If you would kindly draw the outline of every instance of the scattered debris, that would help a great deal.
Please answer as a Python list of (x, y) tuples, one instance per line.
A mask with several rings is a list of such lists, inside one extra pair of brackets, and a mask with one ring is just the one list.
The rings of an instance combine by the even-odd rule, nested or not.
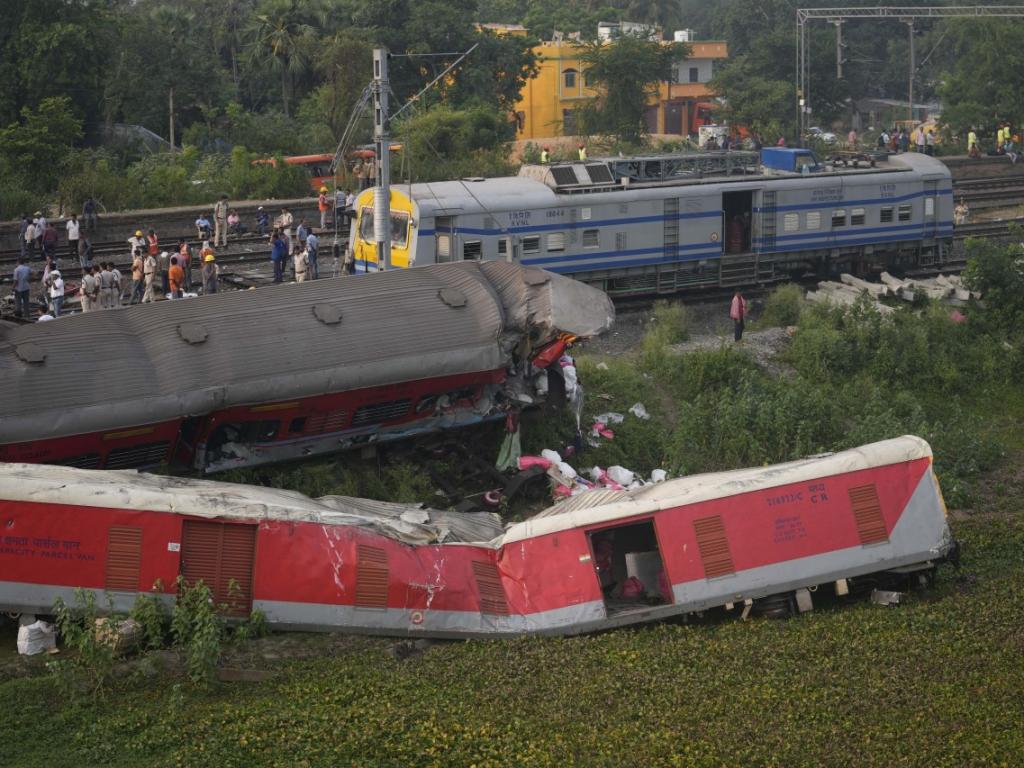
[(25, 614), (20, 617), (17, 641), (18, 653), (22, 655), (35, 655), (46, 652), (57, 653), (56, 646), (55, 626), (51, 623), (36, 619), (34, 615)]
[(884, 272), (880, 275), (881, 283), (871, 283), (847, 274), (840, 275), (841, 282), (825, 281), (818, 284), (818, 290), (807, 292), (807, 300), (816, 303), (829, 302), (851, 307), (866, 293), (876, 301), (876, 309), (885, 316), (895, 311), (892, 307), (877, 302), (884, 298), (898, 298), (913, 303), (922, 294), (933, 300), (939, 300), (958, 306), (965, 304), (971, 299), (979, 300), (982, 296), (965, 288), (959, 275), (940, 275), (935, 278), (913, 279), (903, 280)]
[(874, 589), (871, 594), (870, 598), (872, 603), (884, 606), (894, 606), (900, 604), (902, 597), (902, 593), (897, 591)]

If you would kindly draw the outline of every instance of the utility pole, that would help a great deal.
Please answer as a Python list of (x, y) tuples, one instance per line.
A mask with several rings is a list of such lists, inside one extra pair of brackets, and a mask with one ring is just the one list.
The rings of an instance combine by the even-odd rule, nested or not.
[(390, 178), (390, 139), (389, 135), (388, 98), (389, 87), (388, 78), (388, 50), (384, 48), (376, 48), (373, 53), (374, 79), (372, 84), (374, 103), (374, 142), (377, 159), (377, 181), (374, 193), (374, 234), (377, 245), (377, 271), (389, 269), (391, 265)]
[(174, 88), (172, 84), (169, 91), (169, 133), (170, 151), (172, 155), (175, 153), (175, 129), (174, 106)]
[(834, 23), (836, 30), (836, 79), (842, 79), (843, 75), (842, 67), (844, 62), (843, 53), (844, 45), (842, 35), (842, 26), (843, 22), (840, 20), (835, 20)]
[(914, 21), (911, 19), (905, 21), (908, 25), (909, 39), (909, 86), (908, 90), (909, 102), (909, 120), (914, 121), (914, 84), (916, 64), (915, 55)]

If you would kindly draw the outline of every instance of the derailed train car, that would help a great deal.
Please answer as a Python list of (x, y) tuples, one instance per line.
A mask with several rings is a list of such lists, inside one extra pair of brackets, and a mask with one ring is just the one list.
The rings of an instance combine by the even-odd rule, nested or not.
[(5, 385), (0, 404), (0, 461), (53, 463), (84, 468), (122, 468), (171, 463), (207, 472), (310, 456), (502, 417), (506, 404), (539, 400), (526, 361), (543, 345), (564, 334), (585, 337), (601, 333), (613, 323), (614, 310), (609, 299), (598, 290), (557, 275), (519, 265), (462, 263), (352, 278), (323, 280), (73, 316), (28, 326), (0, 323), (0, 379)]
[[(272, 627), (440, 637), (580, 633), (678, 616), (715, 607), (776, 606), (797, 596), (804, 607), (817, 586), (841, 595), (891, 575), (927, 577), (941, 561), (956, 555), (928, 443), (910, 435), (831, 455), (777, 465), (677, 479), (631, 491), (591, 491), (561, 502), (532, 518), (504, 529), (495, 515), (430, 511), (408, 506), (337, 497), (314, 500), (287, 491), (115, 471), (89, 471), (33, 464), (0, 464), (0, 610), (46, 613), (57, 597), (70, 601), (77, 586), (110, 596), (114, 608), (123, 609), (157, 584), (169, 601), (178, 575), (191, 583), (202, 579), (235, 616), (259, 609)], [(622, 585), (632, 579), (645, 585), (646, 599), (628, 599)]]

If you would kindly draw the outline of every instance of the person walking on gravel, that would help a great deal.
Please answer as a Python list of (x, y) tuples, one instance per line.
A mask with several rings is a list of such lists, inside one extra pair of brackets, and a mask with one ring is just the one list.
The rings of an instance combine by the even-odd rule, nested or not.
[(736, 290), (731, 305), (730, 316), (734, 323), (734, 339), (737, 343), (741, 340), (745, 325), (745, 319), (747, 312), (747, 305), (745, 300), (740, 291)]

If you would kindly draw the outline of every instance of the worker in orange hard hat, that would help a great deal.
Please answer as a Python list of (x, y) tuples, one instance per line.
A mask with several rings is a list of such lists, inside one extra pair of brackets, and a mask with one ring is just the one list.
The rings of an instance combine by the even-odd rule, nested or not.
[(320, 213), (320, 225), (321, 229), (326, 229), (327, 213), (329, 209), (328, 190), (327, 186), (321, 186), (319, 191), (318, 204), (318, 209)]

